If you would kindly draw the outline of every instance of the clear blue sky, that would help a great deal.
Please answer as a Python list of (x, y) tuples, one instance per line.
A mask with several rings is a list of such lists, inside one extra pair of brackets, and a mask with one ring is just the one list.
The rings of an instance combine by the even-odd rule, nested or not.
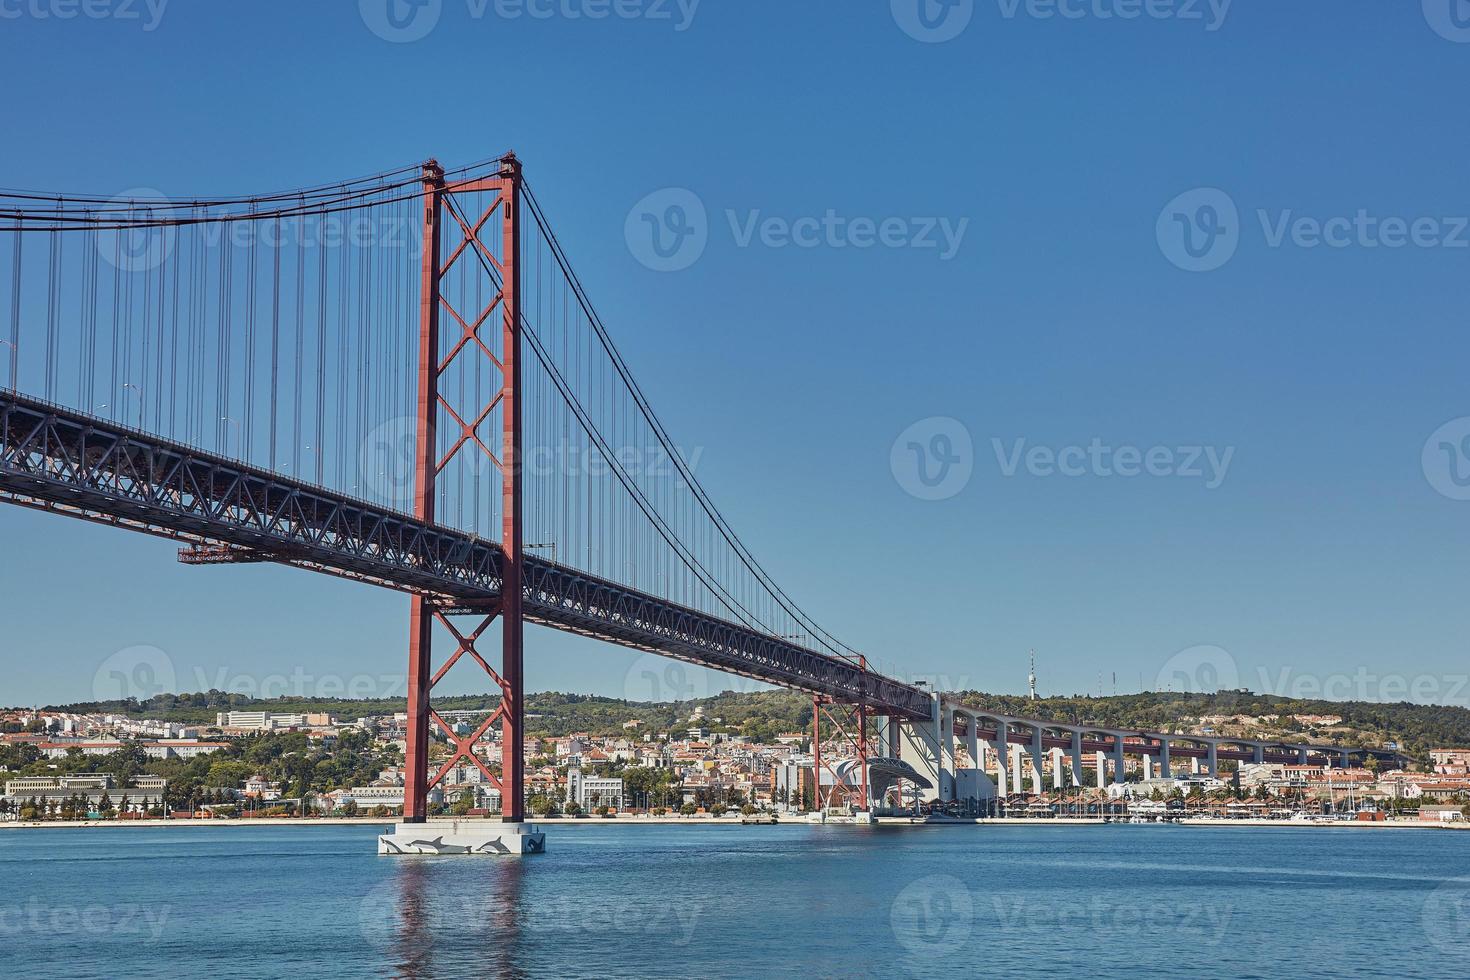
[[(1470, 414), (1470, 232), (1463, 232), (1470, 125), (1456, 105), (1470, 75), (1470, 31), (1418, 1), (1236, 2), (1224, 19), (1116, 18), (1117, 0), (1069, 4), (1082, 18), (1041, 17), (1009, 0), (977, 0), (964, 31), (942, 44), (912, 38), (886, 0), (703, 0), (689, 23), (671, 0), (671, 18), (568, 18), (589, 3), (563, 0), (547, 20), (444, 0), (436, 28), (416, 43), (392, 43), (371, 32), (356, 3), (167, 4), (160, 19), (55, 19), (55, 0), (0, 2), (0, 186), (109, 192), (150, 185), (173, 196), (277, 190), (373, 172), (434, 156), (453, 165), (516, 149), (593, 297), (677, 442), (699, 449), (703, 483), (779, 581), (830, 629), (875, 657), (986, 690), (1021, 692), (1028, 648), (1037, 649), (1042, 692), (1064, 693), (1152, 686), (1179, 651), (1218, 645), (1247, 686), (1368, 676), (1341, 693), (1378, 696), (1378, 677), (1430, 678), (1427, 699), (1466, 704), (1470, 503), (1436, 490), (1420, 457), (1432, 432)], [(283, 676), (393, 677), (404, 669), (407, 599), (286, 568), (182, 569), (168, 543), (9, 508), (0, 512), (1, 704), (89, 699), (98, 669), (117, 651), (143, 644), (165, 650), (182, 689)], [(1084, 448), (1096, 437), (1105, 447), (1234, 449), (1224, 478), (1061, 476), (1005, 469), (992, 444)], [(750, 218), (823, 216), (968, 220), (959, 249), (784, 247), (739, 240)], [(689, 269), (659, 273), (642, 264), (624, 233), (630, 210), (650, 192), (688, 188), (708, 210), (708, 249)], [(647, 689), (633, 654), (534, 629), (527, 658), (530, 687), (621, 695)], [(901, 431), (931, 416), (956, 419), (974, 446), (969, 483), (947, 500), (920, 500), (896, 480), (890, 453)], [(1311, 248), (1310, 228), (1271, 244), (1281, 219), (1353, 217), (1432, 219), (1441, 244), (1389, 248), (1372, 231)], [(1185, 219), (1202, 236), (1212, 214), (1227, 222), (1223, 266), (1200, 273), (1169, 230)], [(1173, 198), (1201, 187), (1222, 190), (1239, 216), (1200, 210), (1220, 196)]]

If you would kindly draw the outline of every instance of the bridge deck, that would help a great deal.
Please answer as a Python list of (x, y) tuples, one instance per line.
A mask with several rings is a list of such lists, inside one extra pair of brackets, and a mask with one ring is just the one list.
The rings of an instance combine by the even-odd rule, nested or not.
[[(223, 544), (249, 549), (255, 557), (430, 596), (451, 608), (470, 610), (492, 605), (500, 592), (501, 548), (494, 542), (418, 520), (409, 515), (196, 450), (7, 390), (0, 393), (0, 500), (199, 544)], [(524, 581), (526, 617), (533, 622), (771, 683), (853, 702), (863, 700), (877, 712), (912, 719), (930, 718), (931, 696), (917, 688), (865, 670), (861, 666), (580, 571), (526, 555)]]

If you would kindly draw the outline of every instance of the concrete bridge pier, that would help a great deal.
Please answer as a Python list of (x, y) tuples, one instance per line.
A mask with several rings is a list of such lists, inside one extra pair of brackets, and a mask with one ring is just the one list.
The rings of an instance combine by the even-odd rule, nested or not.
[(1105, 753), (1101, 750), (1095, 751), (1096, 778), (1097, 788), (1101, 789), (1106, 787), (1107, 782), (1107, 766)]
[(1115, 736), (1114, 755), (1115, 761), (1114, 784), (1122, 784), (1126, 782), (1126, 776), (1125, 745), (1123, 736), (1120, 734)]
[(1070, 758), (1073, 774), (1073, 785), (1080, 788), (1084, 785), (1082, 737), (1081, 731), (1072, 731), (1071, 736), (1071, 747)]
[(1219, 779), (1218, 748), (1218, 744), (1213, 741), (1208, 744), (1208, 772), (1211, 777)]
[(1043, 795), (1044, 791), (1043, 781), (1044, 765), (1043, 732), (1039, 725), (1033, 729), (1030, 751), (1032, 771), (1032, 795), (1039, 796)]
[(986, 797), (984, 784), (989, 782), (985, 777), (982, 761), (982, 753), (978, 736), (978, 720), (972, 715), (965, 715), (966, 726), (965, 745), (967, 760), (967, 767), (957, 771), (959, 796), (975, 813), (979, 813), (982, 802)]
[(957, 801), (954, 723), (954, 712), (940, 703), (938, 714), (938, 757), (939, 779), (936, 784), (939, 789), (939, 800), (945, 802)]
[(953, 798), (945, 795), (947, 784), (949, 793), (953, 791), (952, 772), (945, 773), (943, 763), (944, 749), (942, 745), (939, 700), (935, 698), (932, 718), (927, 721), (902, 721), (897, 727), (899, 752), (894, 753), (895, 757), (900, 757), (918, 773), (930, 782), (932, 789), (921, 799), (928, 802)]
[(889, 716), (877, 729), (877, 745), (879, 755), (894, 758), (901, 758), (901, 742), (899, 734), (899, 719)]
[(1009, 766), (1008, 724), (1002, 720), (996, 720), (995, 741), (991, 743), (996, 759), (996, 784), (999, 788), (1001, 797), (1010, 796)]
[(1164, 779), (1168, 779), (1172, 778), (1171, 762), (1170, 757), (1170, 739), (1164, 738), (1159, 740), (1159, 768), (1160, 778)]
[(1065, 752), (1059, 747), (1053, 747), (1050, 751), (1053, 779), (1053, 790), (1060, 791), (1065, 790), (1065, 770), (1063, 762)]

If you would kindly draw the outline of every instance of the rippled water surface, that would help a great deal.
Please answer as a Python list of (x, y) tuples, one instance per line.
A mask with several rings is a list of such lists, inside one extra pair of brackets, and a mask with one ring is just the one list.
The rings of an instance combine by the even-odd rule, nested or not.
[(549, 826), (548, 854), (525, 859), (377, 857), (374, 827), (89, 829), (0, 831), (0, 961), (9, 977), (226, 976), (236, 978), (383, 976), (677, 977), (1021, 975), (1263, 977), (1445, 977), (1470, 975), (1470, 833), (1359, 830), (1147, 827), (930, 827), (926, 828), (611, 826)]

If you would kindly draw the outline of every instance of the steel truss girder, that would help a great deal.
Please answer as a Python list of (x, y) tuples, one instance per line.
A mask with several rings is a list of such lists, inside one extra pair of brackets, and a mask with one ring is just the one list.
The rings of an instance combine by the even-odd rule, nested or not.
[(0, 391), (0, 493), (18, 502), (185, 540), (223, 543), (262, 551), (282, 561), (459, 602), (492, 602), (500, 588), (498, 548), (492, 543), (424, 523), (391, 510), (320, 489), (13, 393)]
[[(5, 390), (0, 393), (0, 499), (72, 516), (190, 542), (228, 544), (263, 552), (273, 560), (429, 597), (449, 607), (470, 611), (486, 609), (499, 599), (502, 554), (498, 544), (190, 448)], [(915, 720), (928, 719), (931, 700), (923, 691), (871, 672), (850, 661), (812, 651), (744, 626), (527, 555), (523, 585), (526, 617), (536, 623), (850, 703), (865, 702), (873, 712)]]
[(866, 670), (859, 664), (795, 646), (787, 641), (579, 572), (528, 557), (525, 562), (526, 614), (532, 621), (705, 666), (828, 697), (839, 702), (866, 704), (872, 712), (918, 720), (929, 719), (932, 702), (925, 692)]

